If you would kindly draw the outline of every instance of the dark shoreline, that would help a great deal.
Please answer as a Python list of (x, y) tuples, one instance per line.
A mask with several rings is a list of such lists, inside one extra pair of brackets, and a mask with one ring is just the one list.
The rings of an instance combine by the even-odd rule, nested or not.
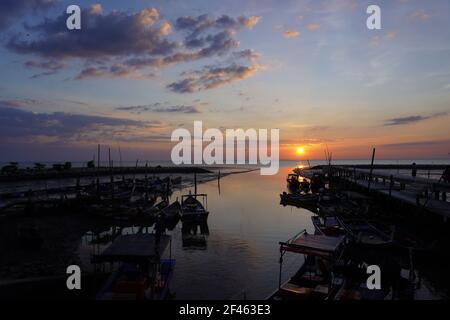
[(212, 172), (201, 167), (167, 167), (157, 166), (155, 167), (120, 167), (110, 168), (106, 167), (94, 168), (73, 168), (64, 170), (44, 169), (38, 171), (22, 169), (19, 169), (16, 173), (0, 174), (0, 182), (11, 182), (55, 179), (80, 178), (103, 176), (118, 175), (141, 174), (181, 174), (204, 173), (212, 173)]

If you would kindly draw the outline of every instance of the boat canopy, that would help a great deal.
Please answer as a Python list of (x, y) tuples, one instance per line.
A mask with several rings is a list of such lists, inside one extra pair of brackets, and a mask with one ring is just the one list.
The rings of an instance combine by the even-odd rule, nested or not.
[(167, 235), (161, 235), (160, 240), (158, 245), (155, 244), (156, 237), (155, 234), (131, 234), (127, 235), (121, 235), (108, 247), (100, 254), (93, 256), (93, 263), (108, 262), (145, 262), (162, 254), (170, 243), (171, 237)]
[(196, 199), (197, 197), (206, 198), (207, 198), (207, 194), (192, 194), (190, 193), (186, 195), (182, 195), (182, 202), (186, 201), (188, 199)]
[(286, 242), (280, 242), (280, 250), (285, 251), (308, 255), (317, 256), (324, 258), (332, 259), (341, 248), (344, 241), (344, 237), (333, 237), (322, 235), (316, 235), (308, 234), (305, 230), (293, 238)]

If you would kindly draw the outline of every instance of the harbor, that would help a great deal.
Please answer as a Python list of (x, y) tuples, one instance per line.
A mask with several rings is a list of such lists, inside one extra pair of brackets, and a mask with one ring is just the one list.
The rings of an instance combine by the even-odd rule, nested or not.
[[(107, 281), (121, 264), (106, 262), (105, 253), (119, 250), (139, 254), (139, 250), (122, 238), (139, 234), (143, 242), (148, 236), (155, 237), (158, 232), (170, 238), (170, 243), (161, 254), (161, 262), (175, 260), (170, 277), (170, 292), (165, 299), (266, 299), (280, 286), (296, 274), (305, 261), (303, 255), (287, 254), (283, 256), (282, 272), (280, 277), (279, 244), (303, 232), (313, 235), (319, 232), (319, 236), (343, 235), (349, 238), (356, 237), (355, 230), (362, 226), (349, 223), (356, 219), (370, 222), (388, 234), (385, 248), (370, 250), (373, 254), (368, 257), (355, 248), (350, 251), (360, 259), (383, 265), (387, 251), (400, 266), (403, 274), (414, 279), (414, 289), (408, 296), (396, 294), (395, 299), (436, 299), (448, 297), (447, 284), (449, 280), (444, 270), (447, 225), (442, 222), (442, 216), (415, 208), (416, 212), (401, 202), (396, 206), (387, 205), (374, 190), (359, 190), (357, 186), (339, 180), (338, 165), (331, 181), (332, 189), (327, 178), (318, 192), (309, 184), (307, 193), (298, 191), (307, 187), (303, 179), (311, 183), (314, 173), (327, 174), (328, 166), (298, 169), (297, 163), (290, 162), (284, 164), (276, 176), (261, 176), (258, 171), (238, 169), (220, 172), (147, 176), (148, 181), (171, 180), (182, 176), (181, 184), (172, 184), (168, 194), (163, 186), (155, 202), (147, 207), (161, 206), (147, 212), (155, 211), (154, 217), (145, 221), (130, 218), (129, 207), (123, 199), (111, 207), (110, 189), (102, 196), (109, 213), (95, 214), (88, 210), (67, 211), (60, 208), (51, 214), (34, 216), (30, 214), (2, 219), (2, 263), (0, 289), (2, 297), (22, 297), (29, 287), (41, 288), (43, 299), (65, 284), (65, 268), (74, 262), (83, 270), (86, 292), (71, 295), (68, 291), (61, 290), (61, 298), (97, 299), (101, 296), (112, 298), (110, 294), (103, 294)], [(206, 219), (182, 219), (182, 202), (196, 194), (207, 212)], [(41, 244), (36, 247), (30, 246), (20, 238), (21, 232), (37, 233), (38, 237), (29, 235), (27, 240), (40, 238)], [(412, 261), (409, 249), (397, 251), (390, 248), (392, 225), (396, 225), (394, 240), (404, 248), (411, 248)], [(293, 169), (300, 173), (297, 189), (293, 190), (287, 186), (286, 177), (292, 179)], [(280, 192), (295, 196), (292, 204), (280, 203)], [(178, 217), (170, 222), (164, 220), (163, 232), (159, 218), (165, 213)], [(145, 179), (145, 175), (135, 175), (135, 184)], [(123, 180), (120, 175), (115, 186), (116, 192)], [(192, 208), (198, 204), (190, 199), (186, 204)], [(419, 169), (419, 176), (427, 175), (427, 169)], [(110, 186), (110, 179), (106, 176), (103, 187)], [(91, 184), (96, 195), (96, 177)], [(324, 287), (314, 297), (323, 297)], [(376, 299), (392, 299), (392, 295), (387, 295)], [(132, 175), (124, 178), (131, 185)], [(341, 227), (340, 222), (346, 223), (347, 231)], [(140, 191), (141, 196), (145, 199), (145, 191)], [(306, 193), (309, 201), (302, 201)], [(433, 180), (439, 170), (434, 170)], [(199, 195), (207, 196), (206, 202)], [(155, 189), (147, 194), (156, 193)], [(330, 217), (340, 218), (333, 221)], [(409, 168), (400, 172), (409, 172)]]
[[(448, 244), (448, 215), (450, 204), (447, 200), (450, 172), (448, 165), (421, 165), (420, 170), (427, 172), (427, 178), (418, 176), (418, 167), (415, 162), (410, 166), (403, 166), (402, 170), (409, 169), (411, 176), (399, 173), (395, 175), (388, 170), (400, 170), (399, 166), (374, 165), (375, 148), (369, 170), (360, 165), (332, 165), (330, 156), (327, 166), (305, 167), (301, 166), (293, 169), (286, 179), (288, 191), (280, 194), (281, 205), (307, 208), (316, 214), (311, 219), (316, 231), (310, 236), (306, 229), (298, 233), (287, 241), (280, 243), (280, 272), (279, 289), (269, 298), (279, 300), (291, 299), (346, 300), (355, 300), (416, 299), (416, 289), (421, 288), (421, 277), (418, 273), (418, 265), (426, 265), (434, 256), (448, 261), (445, 251)], [(301, 268), (284, 284), (281, 280), (283, 257), (286, 252), (302, 253), (306, 259)], [(385, 283), (378, 285), (378, 291), (369, 287), (366, 269), (376, 267)]]

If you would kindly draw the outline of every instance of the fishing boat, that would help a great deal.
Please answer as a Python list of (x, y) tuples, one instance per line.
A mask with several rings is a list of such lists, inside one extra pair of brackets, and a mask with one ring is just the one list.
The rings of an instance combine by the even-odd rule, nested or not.
[(182, 178), (180, 175), (179, 177), (173, 178), (171, 180), (171, 184), (174, 185), (178, 185), (182, 183)]
[[(158, 237), (154, 234), (144, 234), (134, 234), (122, 235), (115, 239), (115, 241), (100, 254), (93, 256), (93, 263), (99, 264), (104, 263), (120, 263), (120, 265), (110, 276), (95, 298), (98, 300), (164, 300), (170, 297), (169, 286), (175, 264), (175, 260), (171, 258), (171, 237), (167, 235), (161, 235)], [(169, 248), (169, 259), (161, 259), (161, 258), (168, 246)]]
[(166, 220), (172, 220), (178, 218), (181, 212), (181, 205), (179, 201), (177, 199), (176, 201), (161, 210), (160, 213), (161, 217)]
[(341, 236), (345, 235), (345, 231), (344, 229), (340, 224), (336, 217), (332, 216), (326, 216), (322, 217), (316, 216), (312, 216), (311, 219), (314, 226), (317, 234), (319, 234), (329, 236)]
[[(331, 298), (343, 283), (343, 279), (334, 277), (332, 273), (332, 269), (335, 262), (341, 259), (344, 245), (344, 237), (330, 237), (322, 235), (310, 235), (304, 230), (286, 242), (280, 242), (280, 265), (279, 284), (278, 289), (267, 299), (271, 300), (326, 300)], [(303, 264), (294, 276), (282, 285), (281, 279), (282, 275), (283, 256), (288, 252), (299, 254), (303, 254), (305, 258)]]
[[(207, 194), (189, 194), (182, 196), (181, 206), (182, 218), (183, 221), (188, 220), (198, 220), (196, 221), (206, 220), (209, 214), (207, 210)], [(200, 198), (203, 201), (199, 201)]]
[(311, 186), (311, 191), (315, 193), (320, 192), (325, 188), (325, 177), (323, 174), (319, 173), (314, 173), (312, 177), (311, 178), (311, 183), (310, 188)]
[(289, 189), (295, 190), (299, 189), (300, 186), (299, 175), (294, 173), (289, 173), (286, 180), (287, 181), (287, 185)]
[(306, 204), (316, 204), (319, 198), (320, 197), (316, 194), (298, 193), (294, 194), (283, 192), (284, 193), (280, 194), (281, 204), (285, 205), (287, 204), (297, 206), (302, 206)]
[(301, 191), (306, 193), (310, 191), (310, 183), (311, 182), (307, 181), (304, 177), (301, 182), (300, 180), (300, 189)]
[(360, 219), (345, 219), (337, 217), (338, 222), (343, 228), (349, 236), (357, 245), (372, 249), (377, 248), (381, 249), (391, 247), (394, 243), (392, 237), (376, 227), (368, 221)]
[(168, 206), (168, 201), (166, 199), (162, 199), (162, 200), (153, 205), (149, 210), (149, 212), (154, 214), (155, 215), (162, 211), (164, 209)]
[(149, 188), (152, 191), (156, 193), (164, 193), (170, 190), (170, 179), (171, 178), (167, 177), (161, 180), (158, 176), (151, 184)]
[(349, 261), (344, 265), (335, 266), (333, 273), (344, 279), (344, 284), (341, 286), (332, 299), (341, 301), (348, 300), (378, 300), (413, 299), (415, 283), (414, 277), (411, 277), (411, 273), (404, 269), (403, 270), (399, 264), (390, 262), (386, 265), (380, 265), (380, 289), (373, 290), (367, 287), (367, 276), (368, 278), (367, 268), (369, 263), (359, 260)]

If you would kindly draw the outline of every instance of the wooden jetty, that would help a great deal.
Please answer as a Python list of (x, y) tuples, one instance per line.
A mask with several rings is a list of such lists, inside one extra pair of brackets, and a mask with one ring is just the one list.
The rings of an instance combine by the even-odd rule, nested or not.
[[(327, 172), (333, 181), (336, 179), (343, 181), (363, 191), (380, 194), (394, 200), (417, 207), (441, 216), (446, 220), (450, 217), (450, 202), (447, 201), (447, 192), (450, 192), (450, 183), (442, 182), (438, 180), (429, 178), (409, 176), (405, 174), (393, 174), (374, 171), (380, 169), (378, 166), (371, 169), (358, 168), (354, 166), (332, 166), (321, 168)], [(306, 176), (310, 175), (320, 168), (314, 168), (314, 170), (305, 170)], [(435, 171), (437, 167), (445, 169), (445, 166), (432, 166)], [(388, 169), (397, 169), (397, 167), (390, 165)], [(423, 166), (421, 168), (426, 170), (429, 166)]]

